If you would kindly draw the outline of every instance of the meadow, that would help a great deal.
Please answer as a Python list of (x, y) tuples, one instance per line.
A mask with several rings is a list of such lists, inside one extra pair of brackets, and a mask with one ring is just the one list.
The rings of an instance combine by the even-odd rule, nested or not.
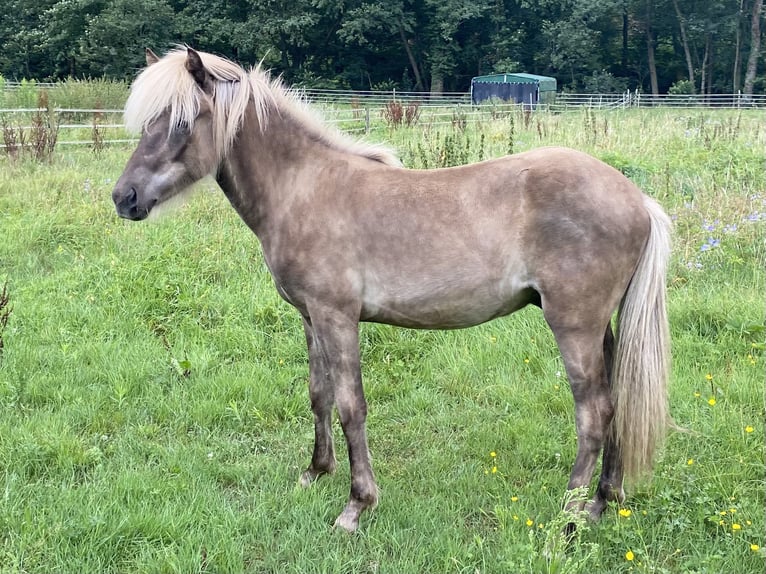
[(255, 240), (210, 179), (186, 205), (158, 221), (138, 224), (117, 219), (110, 196), (131, 148), (57, 149), (49, 163), (0, 157), (0, 294), (0, 427), (0, 573), (143, 572), (576, 573), (762, 573), (766, 563), (764, 428), (764, 230), (766, 226), (765, 124), (762, 111), (652, 109), (558, 114), (513, 112), (466, 124), (456, 111), (452, 124), (389, 129), (381, 123), (369, 137), (395, 146), (408, 167), (432, 167), (467, 162), (551, 144), (581, 148), (621, 170), (664, 206), (676, 225), (668, 284), (673, 357), (670, 397), (673, 419), (685, 431), (671, 431), (650, 481), (628, 486), (626, 503), (610, 507), (599, 524), (582, 524), (571, 544), (563, 544), (561, 500), (576, 449), (572, 400), (560, 356), (538, 309), (532, 309), (465, 331), (415, 331), (364, 324), (361, 335), (370, 445), (382, 496), (378, 509), (364, 515), (360, 531), (352, 536), (330, 528), (348, 495), (349, 470), (337, 423), (338, 471), (305, 490), (298, 486), (299, 473), (309, 463), (313, 437), (304, 336), (298, 314), (277, 296)]

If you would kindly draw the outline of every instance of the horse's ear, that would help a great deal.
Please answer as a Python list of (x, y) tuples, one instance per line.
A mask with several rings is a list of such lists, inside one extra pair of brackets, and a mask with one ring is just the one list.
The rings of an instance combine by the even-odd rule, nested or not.
[(160, 58), (149, 48), (148, 47), (145, 49), (146, 65), (149, 66), (158, 62)]
[(187, 57), (185, 66), (196, 82), (203, 91), (208, 92), (210, 87), (210, 76), (203, 63), (200, 54), (191, 48), (187, 48)]

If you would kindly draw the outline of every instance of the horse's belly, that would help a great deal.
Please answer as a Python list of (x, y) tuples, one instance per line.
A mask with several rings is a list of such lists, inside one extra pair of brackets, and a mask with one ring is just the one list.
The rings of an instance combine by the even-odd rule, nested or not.
[(419, 285), (393, 291), (387, 290), (366, 290), (361, 320), (414, 328), (449, 329), (473, 326), (510, 313), (526, 305), (534, 300), (534, 291), (523, 285), (464, 285), (459, 286), (447, 284)]

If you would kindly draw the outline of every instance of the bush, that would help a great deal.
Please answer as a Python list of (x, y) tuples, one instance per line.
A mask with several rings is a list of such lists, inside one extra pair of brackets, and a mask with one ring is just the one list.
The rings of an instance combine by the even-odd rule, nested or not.
[(691, 95), (695, 93), (695, 87), (693, 83), (687, 79), (683, 80), (679, 80), (670, 86), (668, 93), (674, 95)]
[(603, 94), (610, 93), (621, 93), (627, 90), (627, 80), (624, 78), (619, 78), (607, 71), (603, 70), (594, 72), (588, 77), (584, 78), (583, 83), (585, 93), (599, 93)]

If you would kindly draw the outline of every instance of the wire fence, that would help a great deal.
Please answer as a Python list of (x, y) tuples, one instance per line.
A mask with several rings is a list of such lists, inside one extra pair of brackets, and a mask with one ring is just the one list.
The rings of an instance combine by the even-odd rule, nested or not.
[[(604, 94), (582, 93), (557, 93), (552, 102), (544, 104), (534, 104), (534, 107), (551, 111), (565, 111), (572, 108), (616, 109), (634, 107), (655, 107), (660, 106), (694, 108), (766, 108), (766, 94), (756, 94), (750, 95), (739, 92), (735, 94), (667, 94), (651, 95), (636, 90), (619, 93)], [(471, 93), (457, 92), (430, 94), (421, 92), (389, 91), (362, 91), (305, 89), (299, 91), (310, 101), (320, 104), (362, 106), (382, 106), (391, 101), (398, 101), (403, 103), (416, 102), (425, 106), (471, 106)]]
[[(494, 101), (472, 106), (469, 93), (426, 94), (419, 92), (311, 90), (298, 90), (303, 98), (320, 109), (325, 122), (347, 133), (369, 133), (391, 127), (387, 113), (392, 101), (404, 107), (412, 106), (417, 108), (417, 123), (434, 126), (445, 125), (465, 125), (469, 123), (497, 119), (522, 110), (526, 113), (558, 113), (577, 112), (584, 109), (599, 110), (618, 110), (662, 107), (704, 109), (766, 109), (766, 94), (651, 95), (629, 90), (620, 94), (584, 94), (558, 93), (553, 102), (533, 106)], [(7, 125), (23, 131), (34, 130), (32, 119), (35, 114), (49, 114), (58, 130), (57, 146), (126, 144), (137, 141), (135, 137), (125, 131), (121, 109), (59, 108), (46, 109), (30, 108), (0, 109), (0, 121), (4, 132)], [(8, 147), (5, 142), (0, 142), (0, 149)]]

